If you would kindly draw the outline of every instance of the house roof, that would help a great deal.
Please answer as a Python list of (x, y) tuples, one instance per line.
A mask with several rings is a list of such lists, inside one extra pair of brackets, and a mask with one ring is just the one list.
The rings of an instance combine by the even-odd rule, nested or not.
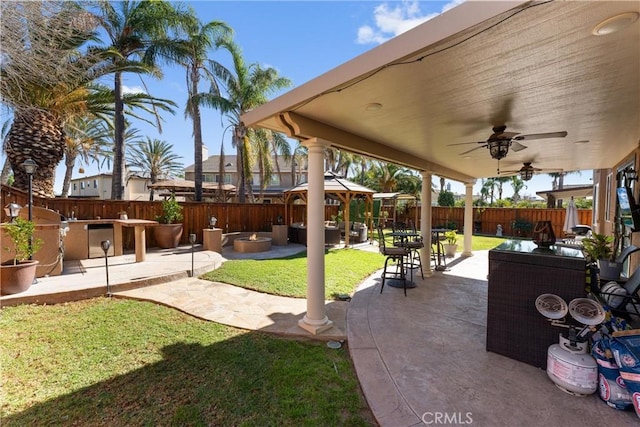
[(265, 127), (301, 140), (315, 137), (333, 146), (459, 181), (472, 182), (476, 179), (496, 176), (498, 163), (483, 146), (491, 134), (493, 126), (506, 125), (506, 132), (529, 134), (566, 131), (567, 137), (520, 141), (527, 148), (517, 151), (512, 148), (500, 164), (501, 169), (515, 169), (527, 161), (537, 168), (575, 170), (610, 168), (634, 150), (640, 137), (640, 20), (609, 35), (594, 35), (593, 30), (606, 20), (619, 15), (631, 22), (634, 16), (624, 14), (640, 12), (640, 2), (578, 2), (468, 1), (241, 116), (246, 126)]
[[(220, 165), (220, 155), (212, 155), (203, 161), (203, 171), (210, 173), (218, 173)], [(224, 155), (224, 171), (227, 173), (237, 173), (237, 155)], [(291, 165), (290, 161), (286, 161), (283, 156), (279, 156), (277, 160), (281, 173), (291, 173)], [(185, 172), (195, 172), (195, 165), (192, 164), (184, 168)], [(259, 172), (259, 167), (256, 163), (253, 167), (252, 172)], [(274, 171), (275, 169), (275, 163), (274, 165)]]

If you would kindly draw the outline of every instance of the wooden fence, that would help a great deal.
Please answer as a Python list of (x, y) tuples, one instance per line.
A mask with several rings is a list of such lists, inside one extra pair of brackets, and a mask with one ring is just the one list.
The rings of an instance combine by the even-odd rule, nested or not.
[[(184, 231), (181, 243), (188, 244), (188, 234), (196, 233), (198, 242), (202, 242), (202, 229), (209, 227), (209, 217), (214, 216), (218, 219), (217, 226), (226, 232), (251, 231), (271, 231), (271, 225), (277, 223), (279, 216), (285, 217), (285, 206), (281, 204), (252, 204), (180, 202), (183, 207), (183, 217)], [(496, 235), (497, 225), (501, 224), (504, 236), (514, 236), (529, 237), (534, 224), (541, 220), (550, 220), (557, 238), (563, 236), (565, 209), (488, 208), (487, 208), (474, 208), (473, 217), (473, 232), (479, 234)], [(125, 212), (129, 218), (154, 220), (161, 212), (161, 201), (121, 201), (67, 198), (57, 198), (51, 199), (34, 197), (34, 206), (48, 208), (68, 217), (74, 216), (79, 219), (119, 218), (120, 212)], [(464, 208), (432, 207), (432, 227), (456, 228), (462, 232), (464, 221)], [(0, 194), (0, 203), (2, 208), (12, 201), (24, 206), (28, 204), (28, 197), (25, 192), (3, 185)], [(396, 214), (396, 220), (401, 221), (413, 220), (416, 216), (420, 218), (419, 208), (412, 207), (405, 212)], [(303, 222), (306, 212), (306, 205), (294, 205), (291, 222)], [(590, 225), (592, 222), (592, 210), (578, 209), (578, 223)], [(338, 213), (338, 205), (327, 205), (325, 209), (325, 218), (329, 219)], [(124, 235), (126, 249), (133, 248), (133, 229), (124, 229), (132, 236)], [(147, 234), (147, 244), (151, 247), (156, 245), (151, 232)], [(7, 221), (3, 211), (2, 220)], [(389, 219), (394, 216), (390, 212)]]

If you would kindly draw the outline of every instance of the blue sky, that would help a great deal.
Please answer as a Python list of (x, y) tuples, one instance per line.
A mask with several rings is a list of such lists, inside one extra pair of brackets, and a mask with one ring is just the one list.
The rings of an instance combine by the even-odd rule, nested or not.
[[(276, 68), (280, 74), (292, 80), (294, 88), (373, 48), (385, 41), (461, 2), (421, 1), (299, 1), (188, 1), (203, 22), (218, 20), (224, 21), (234, 29), (236, 42), (241, 47), (246, 61)], [(142, 122), (134, 122), (134, 126), (140, 130), (142, 135), (165, 140), (172, 144), (185, 166), (193, 163), (193, 141), (190, 121), (184, 118), (184, 107), (186, 100), (185, 71), (177, 67), (165, 67), (163, 80), (145, 78), (145, 83), (152, 95), (173, 100), (179, 105), (175, 115), (165, 114), (162, 133)], [(224, 130), (228, 123), (219, 113), (210, 109), (203, 109), (203, 136), (210, 155), (219, 153)], [(551, 178), (540, 174), (532, 179), (522, 194), (533, 195), (537, 191), (551, 188)], [(590, 182), (590, 171), (579, 175), (565, 177), (565, 184)], [(124, 85), (131, 90), (139, 90), (143, 85), (137, 76), (125, 76)], [(211, 52), (212, 58), (226, 65), (230, 65), (230, 56), (223, 51)], [(63, 163), (58, 168), (55, 189), (58, 194), (61, 190), (64, 171)], [(225, 154), (232, 154), (230, 132), (224, 134)], [(454, 192), (464, 193), (464, 185), (448, 180)], [(98, 168), (93, 165), (85, 168), (85, 175), (97, 174)], [(78, 163), (72, 177), (80, 177)], [(508, 196), (513, 191), (506, 185), (504, 195)], [(479, 184), (474, 189), (474, 194), (478, 192)]]

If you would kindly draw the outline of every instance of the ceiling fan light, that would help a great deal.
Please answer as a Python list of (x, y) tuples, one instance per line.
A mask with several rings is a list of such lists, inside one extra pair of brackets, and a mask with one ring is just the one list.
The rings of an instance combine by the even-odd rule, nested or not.
[(509, 140), (501, 140), (497, 140), (489, 141), (488, 146), (490, 154), (493, 159), (499, 160), (506, 157), (511, 141)]
[(533, 175), (533, 170), (529, 169), (524, 169), (520, 171), (520, 173), (521, 179), (524, 181), (528, 181), (532, 179)]

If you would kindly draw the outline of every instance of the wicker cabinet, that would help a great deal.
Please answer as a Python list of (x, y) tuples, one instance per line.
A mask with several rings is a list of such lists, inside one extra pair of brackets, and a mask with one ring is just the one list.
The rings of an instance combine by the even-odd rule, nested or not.
[(549, 249), (538, 248), (533, 242), (512, 240), (504, 243), (489, 252), (489, 265), (486, 350), (493, 352), (545, 369), (548, 346), (558, 342), (558, 335), (564, 330), (553, 326), (535, 309), (535, 300), (540, 294), (551, 293), (558, 295), (568, 302), (575, 298), (585, 297), (586, 262), (581, 251), (573, 249), (553, 246)]

